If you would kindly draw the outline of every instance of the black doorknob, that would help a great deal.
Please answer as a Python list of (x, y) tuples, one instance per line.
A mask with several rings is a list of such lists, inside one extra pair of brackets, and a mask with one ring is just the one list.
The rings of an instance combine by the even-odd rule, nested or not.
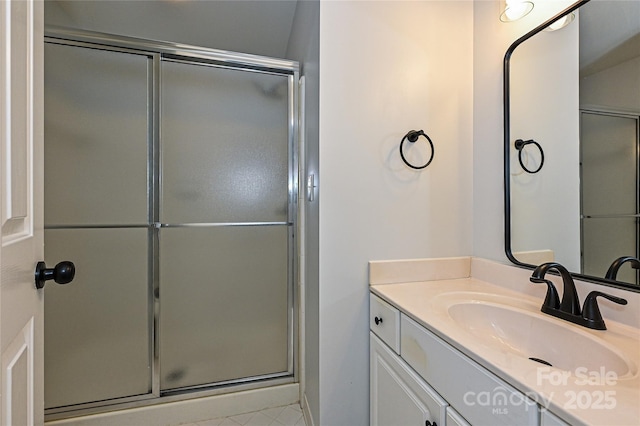
[(35, 282), (36, 288), (40, 289), (44, 287), (46, 281), (52, 279), (59, 284), (66, 284), (72, 281), (75, 275), (75, 267), (73, 263), (69, 261), (63, 261), (59, 263), (53, 268), (46, 268), (45, 262), (41, 261), (37, 263), (35, 271)]

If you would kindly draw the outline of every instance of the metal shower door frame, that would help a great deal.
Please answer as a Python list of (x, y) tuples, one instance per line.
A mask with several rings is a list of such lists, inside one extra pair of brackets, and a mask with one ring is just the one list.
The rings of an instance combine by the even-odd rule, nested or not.
[[(63, 407), (46, 409), (46, 419), (51, 420), (157, 404), (225, 393), (297, 382), (297, 337), (298, 331), (297, 314), (298, 310), (296, 285), (298, 269), (297, 247), (298, 175), (298, 97), (299, 63), (293, 61), (192, 46), (177, 43), (161, 42), (47, 25), (45, 29), (45, 43), (49, 43), (147, 56), (149, 60), (147, 68), (148, 82), (148, 127), (147, 139), (148, 153), (147, 172), (148, 224), (139, 226), (149, 228), (149, 282), (148, 286), (151, 376), (151, 391), (145, 394)], [(288, 228), (288, 299), (287, 303), (288, 345), (287, 371), (282, 373), (196, 387), (185, 391), (160, 392), (159, 323), (160, 304), (159, 291), (159, 231), (162, 226), (160, 220), (160, 101), (161, 63), (164, 59), (238, 70), (287, 76), (288, 94), (288, 218), (286, 224)], [(234, 227), (240, 224), (227, 224)]]
[[(636, 238), (635, 251), (636, 249), (635, 257), (640, 257), (640, 155), (640, 112), (620, 111), (603, 107), (584, 107), (579, 109), (580, 119), (580, 127), (582, 130), (582, 119), (583, 115), (587, 115), (604, 116), (627, 119), (635, 121), (636, 128), (635, 155), (635, 169), (636, 177), (635, 182), (636, 186), (635, 191), (636, 196), (635, 203), (635, 214), (619, 215), (594, 215), (586, 216), (583, 211), (583, 204), (582, 200), (584, 179), (582, 178), (583, 148), (582, 143), (580, 143), (580, 225), (580, 250), (581, 254), (580, 259), (580, 266), (583, 271), (585, 267), (584, 256), (585, 249), (584, 240), (584, 221), (588, 218), (635, 218), (636, 225), (635, 240)], [(640, 282), (640, 271), (636, 271), (636, 283)]]

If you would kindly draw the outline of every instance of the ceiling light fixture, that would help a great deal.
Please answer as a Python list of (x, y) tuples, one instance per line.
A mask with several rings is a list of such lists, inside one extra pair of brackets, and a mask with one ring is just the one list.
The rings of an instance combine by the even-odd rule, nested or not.
[(505, 22), (511, 22), (520, 19), (530, 13), (534, 6), (534, 4), (532, 1), (524, 0), (505, 0), (501, 2), (502, 4), (500, 17), (500, 21)]
[(575, 16), (574, 12), (564, 16), (560, 18), (554, 22), (545, 29), (545, 31), (555, 31), (565, 27), (575, 20)]

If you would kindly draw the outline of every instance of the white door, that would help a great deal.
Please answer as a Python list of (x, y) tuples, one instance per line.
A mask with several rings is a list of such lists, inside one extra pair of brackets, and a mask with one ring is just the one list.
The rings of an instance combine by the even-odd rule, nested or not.
[(0, 425), (24, 425), (43, 424), (43, 290), (36, 290), (34, 283), (34, 271), (37, 262), (43, 258), (43, 1), (25, 0), (1, 0), (0, 5), (0, 197), (1, 223), (0, 266), (0, 300), (1, 400)]

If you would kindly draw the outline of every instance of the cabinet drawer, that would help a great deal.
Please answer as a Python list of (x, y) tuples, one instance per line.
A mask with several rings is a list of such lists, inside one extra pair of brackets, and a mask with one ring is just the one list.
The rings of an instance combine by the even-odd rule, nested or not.
[(370, 292), (370, 329), (383, 341), (397, 353), (400, 351), (400, 335), (399, 331), (400, 321), (400, 314), (398, 310)]
[(426, 329), (402, 314), (401, 325), (401, 357), (440, 394), (462, 416), (472, 425), (539, 425), (539, 413), (537, 405), (523, 394), (485, 369)]

